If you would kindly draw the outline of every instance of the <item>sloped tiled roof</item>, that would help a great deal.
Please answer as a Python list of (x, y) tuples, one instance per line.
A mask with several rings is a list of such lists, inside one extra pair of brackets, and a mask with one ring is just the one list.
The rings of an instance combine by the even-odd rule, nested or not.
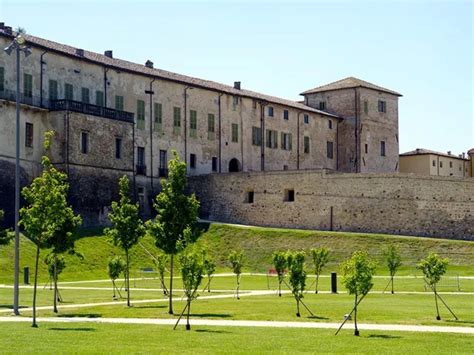
[(425, 155), (430, 155), (428, 154), (434, 155), (452, 158), (469, 160), (468, 158), (464, 158), (460, 157), (457, 155), (453, 154), (449, 154), (435, 151), (421, 148), (417, 148), (417, 149), (400, 154), (400, 156), (406, 156)]
[(304, 95), (321, 92), (331, 91), (350, 88), (362, 87), (388, 93), (394, 95), (398, 96), (402, 96), (400, 93), (381, 87), (363, 80), (353, 77), (348, 77), (322, 86), (321, 86), (305, 91), (300, 95)]
[[(158, 79), (167, 80), (192, 86), (237, 96), (251, 98), (298, 109), (303, 111), (316, 113), (337, 118), (339, 116), (313, 108), (295, 101), (280, 98), (255, 92), (248, 90), (242, 90), (236, 89), (232, 86), (226, 85), (216, 82), (192, 77), (175, 73), (160, 69), (147, 67), (139, 64), (116, 58), (110, 58), (104, 55), (90, 51), (84, 50), (82, 56), (76, 53), (77, 48), (30, 35), (26, 34), (24, 36), (28, 43), (30, 45), (53, 51), (64, 55), (120, 70), (153, 77)], [(9, 35), (0, 29), (0, 36), (12, 38), (17, 34)]]

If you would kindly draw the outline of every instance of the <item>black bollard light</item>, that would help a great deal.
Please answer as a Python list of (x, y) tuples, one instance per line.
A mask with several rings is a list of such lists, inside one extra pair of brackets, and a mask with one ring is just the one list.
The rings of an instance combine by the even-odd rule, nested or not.
[(25, 285), (29, 285), (29, 267), (24, 267), (24, 283)]
[(331, 293), (336, 294), (337, 294), (337, 274), (336, 272), (332, 272), (331, 275)]

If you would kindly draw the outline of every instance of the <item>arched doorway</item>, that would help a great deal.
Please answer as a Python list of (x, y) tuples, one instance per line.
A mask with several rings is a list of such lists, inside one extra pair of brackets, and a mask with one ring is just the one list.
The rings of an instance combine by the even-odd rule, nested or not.
[(241, 165), (238, 159), (234, 158), (230, 160), (229, 165), (229, 172), (237, 172), (241, 171)]

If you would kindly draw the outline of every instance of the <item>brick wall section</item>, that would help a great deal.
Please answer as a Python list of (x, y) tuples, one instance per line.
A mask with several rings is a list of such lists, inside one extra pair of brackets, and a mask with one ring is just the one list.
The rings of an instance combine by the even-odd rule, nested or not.
[[(324, 171), (313, 170), (311, 171), (242, 173), (213, 175), (194, 177), (190, 180), (190, 190), (195, 191), (201, 203), (201, 216), (213, 220), (227, 222), (266, 226), (361, 232), (372, 232), (439, 237), (458, 239), (474, 240), (474, 179), (464, 179), (416, 176), (403, 174), (328, 174)], [(284, 202), (285, 189), (295, 189), (295, 202)], [(245, 203), (247, 191), (254, 191), (254, 203)]]

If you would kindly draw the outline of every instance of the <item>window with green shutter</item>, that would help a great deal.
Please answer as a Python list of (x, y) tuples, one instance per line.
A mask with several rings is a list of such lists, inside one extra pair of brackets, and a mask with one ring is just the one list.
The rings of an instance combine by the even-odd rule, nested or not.
[(84, 103), (90, 103), (90, 92), (88, 88), (84, 88), (84, 86), (81, 90), (81, 101)]
[(54, 100), (58, 100), (58, 82), (55, 80), (49, 80), (49, 99), (50, 101)]
[(238, 124), (233, 123), (232, 126), (232, 142), (238, 143), (237, 142), (239, 141), (238, 136), (239, 138), (238, 129)]
[(96, 99), (95, 101), (97, 106), (103, 107), (104, 105), (104, 93), (101, 91), (97, 90), (96, 93)]
[(193, 110), (190, 110), (190, 131), (189, 133), (190, 137), (196, 138), (197, 136), (197, 111)]
[(261, 146), (262, 142), (261, 132), (261, 128), (259, 127), (252, 127), (252, 144), (257, 146)]
[(0, 91), (4, 91), (5, 87), (4, 86), (4, 72), (5, 72), (3, 67), (0, 67)]
[(154, 103), (154, 130), (157, 131), (161, 131), (162, 129), (162, 104), (160, 103)]
[(208, 139), (211, 140), (215, 139), (215, 118), (214, 114), (208, 114)]
[(181, 132), (181, 108), (179, 107), (174, 107), (173, 110), (173, 133), (176, 134), (180, 134)]
[(68, 100), (73, 100), (74, 98), (73, 92), (73, 88), (72, 84), (66, 83), (65, 84), (65, 99)]
[(292, 137), (291, 133), (283, 133), (282, 131), (281, 136), (281, 148), (284, 150), (292, 150)]
[(32, 75), (30, 74), (26, 74), (25, 72), (24, 77), (24, 89), (23, 93), (25, 98), (32, 98)]
[(305, 154), (309, 154), (310, 152), (310, 138), (307, 136), (305, 136), (304, 139), (304, 152)]
[(142, 100), (137, 100), (137, 128), (140, 129), (144, 129), (145, 127), (145, 102)]
[(278, 147), (278, 142), (277, 140), (278, 132), (274, 130), (267, 130), (266, 133), (266, 146), (269, 148), (273, 148), (273, 149)]
[(115, 109), (119, 111), (123, 111), (124, 109), (124, 100), (123, 96), (116, 95), (115, 98)]

